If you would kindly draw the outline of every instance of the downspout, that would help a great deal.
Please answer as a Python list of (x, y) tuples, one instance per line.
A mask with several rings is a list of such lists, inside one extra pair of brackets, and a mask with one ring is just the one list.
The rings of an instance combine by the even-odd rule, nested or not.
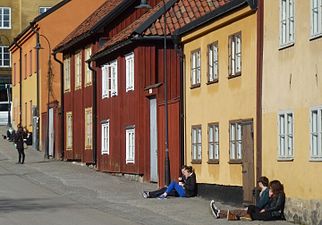
[(19, 63), (19, 68), (20, 66), (19, 72), (20, 86), (19, 90), (20, 94), (19, 92), (20, 97), (19, 104), (19, 122), (21, 126), (22, 124), (22, 47), (18, 44), (16, 40), (14, 40), (14, 44), (19, 48), (19, 56), (20, 54)]
[(64, 66), (63, 62), (58, 59), (57, 56), (57, 52), (53, 52), (54, 60), (60, 64), (61, 83), (60, 93), (61, 97), (61, 141), (62, 145), (61, 152), (61, 160), (64, 160), (64, 156), (65, 142), (65, 137), (64, 130), (65, 132), (64, 125), (64, 89)]
[(92, 80), (93, 102), (92, 117), (92, 121), (93, 127), (92, 125), (93, 132), (92, 130), (93, 135), (92, 144), (93, 142), (92, 148), (93, 160), (93, 164), (96, 165), (97, 163), (97, 94), (96, 89), (97, 83), (96, 78), (97, 74), (96, 69), (95, 71), (91, 65), (91, 63), (92, 61), (89, 60), (87, 61), (88, 67), (93, 73)]
[(179, 58), (180, 68), (179, 74), (180, 92), (179, 112), (179, 130), (180, 136), (179, 136), (180, 160), (180, 168), (185, 164), (184, 155), (185, 155), (184, 146), (184, 97), (184, 91), (183, 76), (184, 56), (181, 44), (180, 43), (180, 38), (178, 35), (174, 35), (172, 39), (174, 43), (175, 49)]
[(262, 174), (262, 91), (263, 57), (263, 41), (264, 33), (263, 35), (264, 17), (264, 0), (258, 0), (257, 15), (257, 70), (257, 90), (256, 99), (257, 103), (256, 110), (256, 140), (257, 146), (256, 145), (257, 159), (257, 163), (256, 172), (257, 180)]

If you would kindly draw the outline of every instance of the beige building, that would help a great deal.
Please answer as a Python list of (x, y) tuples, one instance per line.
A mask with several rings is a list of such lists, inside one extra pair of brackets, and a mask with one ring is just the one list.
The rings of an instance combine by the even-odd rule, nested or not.
[(286, 218), (302, 224), (322, 224), (322, 193), (321, 189), (322, 183), (322, 84), (322, 21), (321, 0), (270, 0), (265, 2), (264, 26), (263, 91), (262, 95), (263, 103), (263, 139), (262, 143), (263, 153), (263, 173), (271, 179), (278, 179), (284, 184), (287, 198), (286, 207)]
[(10, 93), (11, 75), (11, 67), (12, 69), (11, 57), (9, 51), (9, 46), (12, 42), (14, 37), (19, 33), (23, 31), (35, 17), (51, 8), (54, 5), (62, 0), (0, 0), (0, 97), (0, 124), (6, 124), (10, 121), (1, 115), (7, 111), (5, 104), (8, 105), (5, 101), (9, 102), (8, 101), (8, 93)]
[[(208, 193), (212, 192), (212, 197), (230, 201), (247, 202), (253, 202), (252, 190), (256, 183), (256, 177), (260, 172), (256, 171), (257, 165), (256, 133), (257, 120), (256, 116), (257, 102), (257, 85), (256, 81), (257, 75), (257, 11), (246, 3), (237, 10), (228, 11), (225, 15), (215, 20), (209, 24), (201, 27), (182, 37), (185, 59), (185, 112), (186, 162), (194, 167), (200, 187), (199, 191), (209, 188)], [(229, 9), (234, 9), (234, 1), (230, 4), (226, 4)]]

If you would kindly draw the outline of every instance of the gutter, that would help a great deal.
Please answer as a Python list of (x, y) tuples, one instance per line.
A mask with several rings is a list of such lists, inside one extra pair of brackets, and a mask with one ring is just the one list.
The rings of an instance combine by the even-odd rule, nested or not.
[(55, 52), (54, 54), (53, 52), (54, 60), (60, 64), (61, 83), (60, 93), (61, 97), (61, 141), (62, 145), (61, 152), (61, 160), (64, 160), (64, 156), (65, 142), (64, 137), (65, 139), (64, 129), (64, 108), (64, 66), (63, 62), (58, 59), (57, 56), (57, 52)]
[(20, 96), (18, 97), (20, 97), (19, 102), (19, 122), (21, 126), (22, 124), (21, 125), (22, 121), (22, 47), (17, 43), (17, 39), (15, 38), (13, 42), (17, 47), (18, 49), (19, 47), (19, 56), (20, 54), (19, 63), (19, 74), (20, 86), (19, 91)]
[(93, 164), (96, 165), (97, 165), (97, 91), (96, 93), (97, 85), (97, 81), (96, 77), (97, 75), (97, 71), (91, 66), (91, 62), (93, 62), (89, 60), (88, 62), (87, 60), (88, 68), (93, 72), (92, 81), (92, 88), (93, 100), (92, 105), (93, 103), (92, 117), (92, 121), (93, 127), (92, 125), (93, 132), (92, 130), (93, 136), (92, 134), (93, 140), (92, 150), (93, 158)]

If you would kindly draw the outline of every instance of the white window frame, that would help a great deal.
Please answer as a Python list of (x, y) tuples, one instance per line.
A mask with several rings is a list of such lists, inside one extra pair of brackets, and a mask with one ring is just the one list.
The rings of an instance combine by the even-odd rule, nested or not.
[(230, 122), (229, 134), (230, 146), (229, 150), (230, 154), (230, 160), (234, 161), (235, 160), (242, 160), (242, 147), (243, 149), (242, 142), (242, 124), (239, 122)]
[[(320, 107), (315, 107), (310, 110), (310, 158), (311, 161), (322, 161), (322, 106), (318, 106)], [(316, 114), (316, 118), (313, 117), (313, 112), (317, 113)]]
[(85, 108), (85, 149), (92, 149), (92, 117), (92, 107), (88, 107), (90, 108)]
[(82, 60), (82, 53), (81, 51), (77, 53), (76, 53), (74, 58), (75, 72), (75, 90), (81, 89), (82, 87), (82, 62), (81, 64)]
[(192, 87), (197, 86), (199, 86), (201, 82), (201, 51), (202, 50), (198, 49), (191, 52), (191, 85)]
[(114, 60), (102, 66), (102, 99), (111, 97), (119, 95), (118, 94), (118, 75), (117, 64), (117, 60)]
[(209, 162), (214, 161), (219, 161), (219, 124), (217, 123), (212, 123), (208, 124), (208, 158)]
[(217, 41), (209, 45), (208, 46), (208, 82), (214, 82), (218, 80), (219, 67), (218, 64), (218, 41)]
[(66, 150), (72, 150), (73, 146), (73, 117), (72, 112), (66, 112)]
[(287, 111), (285, 112), (280, 112), (278, 115), (278, 159), (281, 160), (292, 160), (294, 157), (294, 115), (291, 111)]
[(241, 32), (239, 32), (229, 36), (229, 47), (228, 45), (229, 53), (229, 76), (237, 76), (241, 74), (242, 66), (242, 36)]
[(90, 46), (86, 48), (85, 51), (84, 67), (85, 69), (85, 86), (91, 86), (92, 84), (92, 71), (89, 69), (87, 61), (89, 60), (92, 54), (92, 50)]
[(47, 11), (52, 7), (40, 6), (39, 9), (39, 14), (45, 13)]
[(71, 59), (70, 56), (66, 56), (64, 60), (64, 92), (69, 92), (71, 89), (71, 81), (70, 77), (71, 73), (70, 63)]
[(322, 0), (311, 0), (311, 37), (313, 38), (322, 35)]
[(134, 54), (133, 52), (125, 56), (126, 72), (126, 92), (135, 90), (134, 89), (134, 81), (135, 77), (134, 68)]
[[(11, 29), (11, 8), (9, 7), (0, 7), (0, 29)], [(4, 12), (5, 10), (9, 10), (9, 26), (4, 26)]]
[[(11, 55), (9, 50), (9, 46), (0, 46), (0, 59), (1, 57), (0, 63), (0, 67), (3, 68), (7, 68), (11, 66)], [(5, 56), (6, 54), (9, 58), (9, 64), (7, 65), (5, 65), (5, 58), (4, 60)], [(7, 53), (5, 53), (5, 49), (7, 49)]]
[(295, 11), (294, 0), (280, 0), (280, 47), (282, 48), (294, 44), (295, 38)]
[(191, 152), (192, 162), (199, 163), (201, 163), (202, 157), (202, 126), (200, 125), (193, 125), (191, 129)]
[(135, 163), (135, 127), (132, 126), (132, 127), (127, 128), (125, 132), (126, 140), (126, 164), (133, 163)]
[(104, 121), (103, 121), (101, 125), (101, 154), (103, 155), (107, 154), (108, 156), (110, 152), (109, 153), (110, 143), (109, 144), (110, 136), (110, 121), (108, 120)]

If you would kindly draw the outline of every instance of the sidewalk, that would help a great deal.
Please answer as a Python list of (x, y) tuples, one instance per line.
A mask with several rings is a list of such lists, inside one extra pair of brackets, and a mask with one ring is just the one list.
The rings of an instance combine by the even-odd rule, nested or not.
[[(16, 164), (17, 158), (17, 152), (14, 148), (13, 143), (0, 139), (0, 164), (3, 164), (5, 159), (10, 169), (36, 183), (44, 186), (58, 194), (64, 197), (70, 198), (82, 204), (87, 204), (94, 208), (117, 214), (124, 218), (131, 219), (138, 221), (143, 224), (189, 224), (193, 225), (228, 224), (244, 224), (287, 225), (292, 224), (284, 221), (263, 222), (257, 221), (248, 222), (240, 221), (228, 221), (224, 219), (219, 219), (215, 220), (211, 215), (209, 209), (209, 201), (199, 197), (191, 198), (169, 198), (165, 200), (151, 199), (144, 199), (141, 195), (142, 190), (153, 190), (158, 187), (154, 184), (136, 182), (124, 177), (113, 176), (107, 173), (98, 172), (90, 168), (79, 163), (67, 162), (44, 159), (44, 153), (36, 151), (30, 147), (25, 150), (26, 154), (25, 165)], [(218, 203), (220, 208), (226, 209), (231, 207), (222, 203)], [(0, 133), (3, 134), (5, 127), (0, 127)]]

